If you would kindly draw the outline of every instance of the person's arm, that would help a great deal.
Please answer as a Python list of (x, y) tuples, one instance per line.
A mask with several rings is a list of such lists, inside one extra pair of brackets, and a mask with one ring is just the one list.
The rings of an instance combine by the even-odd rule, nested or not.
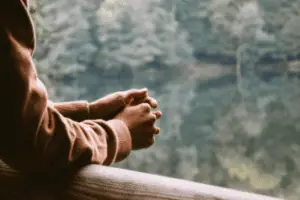
[(56, 102), (48, 101), (48, 103), (53, 105), (56, 110), (65, 117), (66, 117), (78, 122), (81, 122), (85, 120), (91, 119), (90, 116), (90, 109), (91, 109), (88, 101), (82, 101), (84, 100), (80, 101), (76, 101), (60, 102)]
[(157, 101), (153, 98), (148, 95), (148, 91), (145, 87), (144, 89), (134, 89), (112, 93), (103, 97), (92, 102), (82, 101), (57, 102), (53, 102), (49, 101), (49, 103), (52, 103), (57, 110), (64, 116), (76, 121), (81, 121), (89, 119), (101, 119), (108, 120), (114, 118), (121, 111), (127, 106), (132, 105), (137, 105), (143, 103), (148, 103), (155, 110), (158, 106)]
[(112, 120), (108, 121), (100, 120), (89, 120), (81, 122), (76, 122), (60, 114), (55, 107), (48, 102), (47, 92), (42, 82), (38, 79), (35, 67), (32, 60), (35, 39), (31, 21), (25, 6), (20, 0), (9, 0), (1, 2), (0, 9), (0, 89), (1, 93), (0, 102), (1, 109), (0, 122), (0, 158), (5, 162), (16, 169), (28, 172), (53, 172), (71, 167), (78, 167), (93, 163), (108, 165), (117, 160), (121, 160), (129, 154), (132, 145), (130, 133), (128, 128), (122, 120)]

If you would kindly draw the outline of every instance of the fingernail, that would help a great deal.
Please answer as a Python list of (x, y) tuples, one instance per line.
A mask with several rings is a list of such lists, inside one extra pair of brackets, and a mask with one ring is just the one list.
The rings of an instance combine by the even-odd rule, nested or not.
[(158, 128), (155, 134), (158, 135), (160, 134), (160, 129)]

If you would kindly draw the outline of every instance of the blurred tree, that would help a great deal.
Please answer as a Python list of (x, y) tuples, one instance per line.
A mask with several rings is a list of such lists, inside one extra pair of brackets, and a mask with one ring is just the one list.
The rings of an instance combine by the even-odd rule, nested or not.
[[(157, 98), (164, 115), (159, 124), (162, 130), (154, 147), (134, 153), (125, 161), (116, 166), (147, 172), (154, 173), (277, 196), (283, 196), (289, 200), (297, 200), (300, 194), (299, 178), (300, 162), (299, 157), (300, 147), (298, 134), (300, 130), (300, 112), (298, 104), (300, 97), (298, 76), (300, 71), (299, 52), (299, 26), (300, 0), (257, 0), (177, 0), (115, 1), (111, 0), (67, 1), (55, 1), (35, 0), (32, 4), (38, 35), (38, 46), (35, 58), (40, 75), (48, 87), (51, 97), (60, 100), (80, 98), (88, 99), (97, 98), (107, 93), (132, 87), (147, 87), (151, 89), (150, 94)], [(79, 89), (73, 85), (80, 85)]]
[[(37, 27), (37, 47), (34, 58), (40, 77), (46, 85), (51, 98), (58, 100), (69, 100), (78, 98), (81, 92), (82, 88), (78, 86), (75, 78), (78, 72), (82, 72), (85, 68), (85, 65), (81, 61), (86, 54), (81, 53), (91, 50), (87, 41), (90, 38), (84, 35), (86, 26), (86, 22), (84, 17), (82, 17), (80, 2), (75, 3), (71, 5), (66, 1), (50, 1), (41, 0), (39, 1), (32, 1), (31, 4), (33, 13), (33, 17)], [(66, 15), (65, 11), (68, 6), (68, 12)]]
[(119, 80), (128, 87), (133, 86), (147, 85), (151, 88), (157, 88), (166, 82), (166, 78), (172, 79), (171, 73), (176, 72), (176, 69), (185, 67), (193, 62), (193, 50), (187, 41), (187, 34), (178, 27), (178, 24), (174, 17), (174, 12), (172, 9), (168, 10), (163, 7), (164, 0), (147, 0), (142, 3), (136, 0), (122, 1), (112, 1), (106, 0), (98, 11), (98, 21), (99, 41), (101, 41), (102, 47), (98, 54), (98, 66), (108, 70), (119, 71), (124, 75), (120, 75)]

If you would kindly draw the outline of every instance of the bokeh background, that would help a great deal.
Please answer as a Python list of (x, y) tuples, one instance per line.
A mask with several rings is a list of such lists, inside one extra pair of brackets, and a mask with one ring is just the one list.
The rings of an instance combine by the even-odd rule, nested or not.
[(52, 100), (61, 101), (82, 99), (93, 100), (112, 92), (133, 88), (148, 87), (151, 95), (157, 98), (164, 115), (159, 124), (162, 130), (155, 145), (149, 149), (132, 153), (127, 160), (113, 166), (162, 175), (279, 197), (284, 197), (288, 200), (298, 200), (300, 195), (300, 84), (299, 80), (300, 64), (300, 0), (84, 0), (31, 0), (31, 10), (37, 30), (38, 41), (35, 56), (35, 61), (41, 78), (46, 85)]

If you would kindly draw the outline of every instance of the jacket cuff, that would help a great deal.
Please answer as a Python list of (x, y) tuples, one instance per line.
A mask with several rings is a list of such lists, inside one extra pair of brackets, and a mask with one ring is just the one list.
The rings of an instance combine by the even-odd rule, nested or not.
[(55, 103), (53, 104), (55, 108), (56, 109), (65, 117), (69, 118), (75, 121), (79, 122), (90, 119), (89, 118), (89, 103), (86, 101), (70, 101), (72, 102)]
[(114, 133), (115, 138), (108, 138), (108, 146), (113, 146), (115, 145), (116, 152), (110, 151), (108, 151), (108, 155), (107, 156), (108, 160), (106, 160), (105, 164), (110, 164), (113, 162), (119, 162), (127, 158), (130, 153), (132, 149), (132, 141), (131, 137), (130, 132), (127, 126), (123, 121), (115, 119), (107, 121), (107, 124), (114, 130), (115, 134)]

